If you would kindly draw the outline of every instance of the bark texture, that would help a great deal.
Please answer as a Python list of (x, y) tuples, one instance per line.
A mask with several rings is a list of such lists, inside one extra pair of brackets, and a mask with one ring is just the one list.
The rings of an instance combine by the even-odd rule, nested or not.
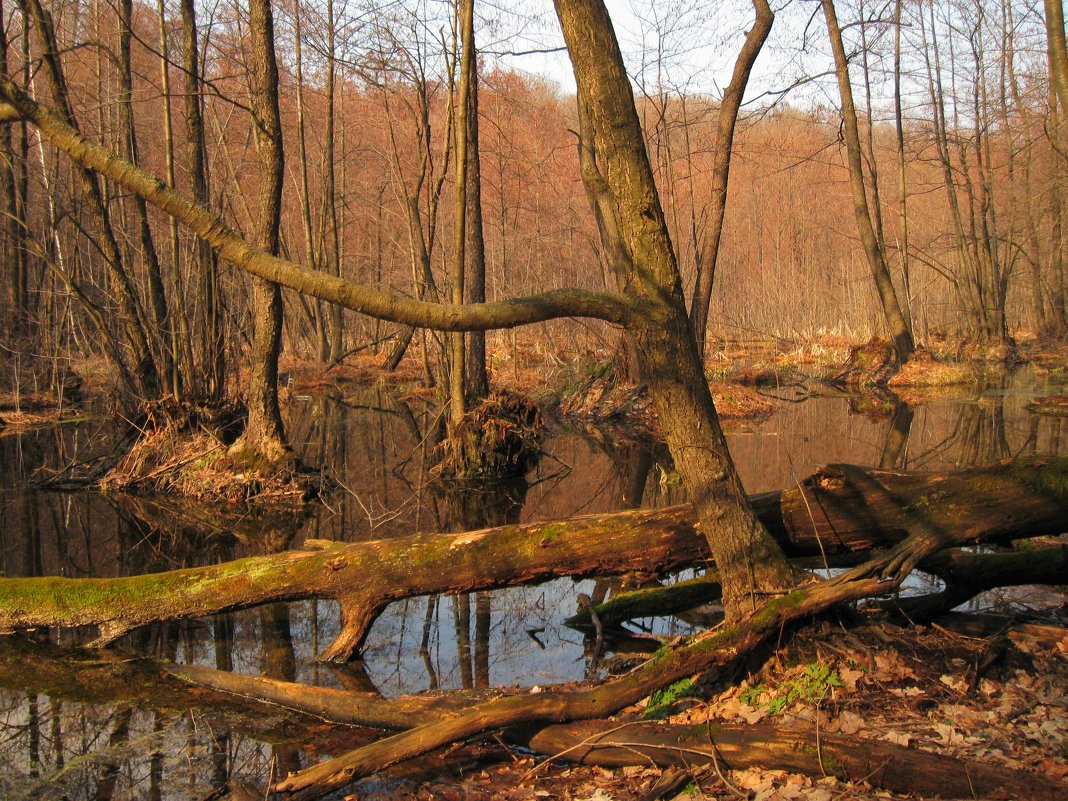
[[(270, 0), (250, 0), (249, 11), (252, 51), (251, 55), (252, 107), (260, 174), (256, 243), (263, 252), (276, 257), (279, 250), (279, 231), (281, 215), (281, 193), (284, 174), (284, 155), (278, 97), (278, 71), (275, 53), (273, 17)], [(248, 417), (245, 431), (230, 453), (246, 452), (270, 463), (282, 462), (291, 455), (285, 436), (278, 400), (278, 361), (280, 353), (283, 313), (280, 287), (277, 283), (258, 277), (252, 279), (253, 323), (249, 384), (246, 394)]]
[[(512, 525), (458, 534), (434, 534), (348, 544), (309, 540), (304, 549), (203, 567), (118, 579), (0, 578), (0, 631), (56, 626), (99, 626), (102, 645), (139, 626), (161, 620), (196, 617), (283, 600), (332, 597), (341, 603), (343, 629), (320, 658), (342, 662), (358, 651), (373, 620), (389, 602), (413, 596), (445, 592), (464, 592), (532, 582), (558, 576), (628, 572), (658, 573), (691, 565), (709, 556), (705, 540), (696, 529), (693, 507), (686, 505), (659, 510), (645, 510), (576, 518), (563, 522)], [(914, 474), (834, 465), (809, 478), (798, 487), (752, 498), (761, 520), (791, 555), (829, 557), (836, 553), (886, 548), (875, 569), (854, 572), (849, 579), (896, 577), (929, 555), (952, 545), (1060, 533), (1068, 506), (1068, 458), (1049, 462), (1018, 462), (948, 474)]]
[(835, 62), (835, 69), (842, 106), (843, 127), (855, 216), (861, 240), (881, 303), (887, 326), (899, 363), (905, 363), (916, 348), (912, 333), (902, 311), (889, 269), (889, 265), (873, 224), (865, 184), (858, 120), (854, 102), (847, 58), (833, 0), (822, 0), (824, 13)]
[(608, 13), (601, 0), (557, 0), (556, 8), (577, 81), (580, 106), (586, 110), (606, 190), (611, 199), (623, 251), (624, 291), (640, 311), (627, 327), (634, 338), (639, 366), (657, 410), (665, 438), (721, 573), (725, 607), (731, 617), (739, 617), (758, 608), (760, 594), (782, 589), (792, 584), (792, 574), (778, 546), (753, 515), (728, 452), (704, 374), (686, 312), (679, 270), (651, 169), (630, 83)]

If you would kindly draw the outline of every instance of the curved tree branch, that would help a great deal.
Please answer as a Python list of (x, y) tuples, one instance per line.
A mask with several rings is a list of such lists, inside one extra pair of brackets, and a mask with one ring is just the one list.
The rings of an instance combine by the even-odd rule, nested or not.
[(246, 273), (370, 316), (393, 322), (445, 331), (466, 331), (508, 328), (564, 317), (589, 317), (624, 325), (636, 317), (633, 302), (618, 294), (574, 288), (555, 290), (543, 294), (481, 304), (460, 305), (435, 303), (400, 297), (372, 287), (308, 269), (255, 248), (214, 213), (167, 186), (165, 182), (84, 137), (49, 108), (33, 100), (9, 79), (0, 75), (0, 122), (16, 118), (31, 121), (52, 144), (81, 166), (93, 170), (140, 197), (189, 227), (224, 258)]

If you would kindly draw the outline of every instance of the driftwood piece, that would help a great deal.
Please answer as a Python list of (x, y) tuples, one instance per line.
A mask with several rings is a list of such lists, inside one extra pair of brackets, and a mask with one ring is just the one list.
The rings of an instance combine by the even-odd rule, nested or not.
[[(390, 601), (431, 593), (464, 592), (532, 582), (558, 576), (600, 574), (636, 571), (654, 574), (687, 566), (707, 558), (706, 543), (695, 529), (691, 507), (684, 505), (658, 510), (642, 510), (573, 518), (567, 521), (506, 526), (461, 534), (430, 534), (349, 544), (309, 541), (304, 549), (184, 570), (115, 579), (0, 578), (0, 631), (57, 626), (98, 626), (102, 645), (141, 625), (162, 620), (204, 616), (276, 601), (328, 597), (341, 602), (342, 630), (320, 658), (342, 662), (358, 651), (373, 620)], [(826, 467), (795, 488), (756, 496), (751, 500), (759, 516), (792, 557), (894, 546), (877, 571), (883, 576), (947, 545), (1058, 533), (1064, 528), (1068, 503), (1068, 457), (1047, 461), (1009, 462), (985, 468), (941, 474), (891, 472), (839, 465)]]

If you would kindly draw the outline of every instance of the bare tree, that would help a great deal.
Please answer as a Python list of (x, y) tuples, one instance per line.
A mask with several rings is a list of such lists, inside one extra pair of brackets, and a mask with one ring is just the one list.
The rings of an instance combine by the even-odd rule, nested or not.
[(879, 242), (868, 200), (863, 167), (859, 126), (850, 77), (848, 61), (833, 0), (821, 0), (835, 62), (835, 69), (842, 106), (842, 116), (854, 210), (862, 244), (880, 300), (893, 347), (899, 363), (906, 362), (915, 349), (914, 339), (908, 323), (903, 314), (891, 276), (885, 252)]

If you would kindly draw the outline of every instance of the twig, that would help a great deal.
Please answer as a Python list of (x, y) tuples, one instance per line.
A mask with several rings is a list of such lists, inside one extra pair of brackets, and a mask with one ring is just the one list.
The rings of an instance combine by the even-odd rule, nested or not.
[(706, 718), (706, 735), (709, 743), (709, 747), (713, 768), (717, 776), (724, 785), (733, 795), (746, 801), (749, 799), (749, 794), (739, 788), (726, 778), (719, 766), (718, 759), (718, 750), (715, 745), (711, 729), (711, 722), (710, 718)]

